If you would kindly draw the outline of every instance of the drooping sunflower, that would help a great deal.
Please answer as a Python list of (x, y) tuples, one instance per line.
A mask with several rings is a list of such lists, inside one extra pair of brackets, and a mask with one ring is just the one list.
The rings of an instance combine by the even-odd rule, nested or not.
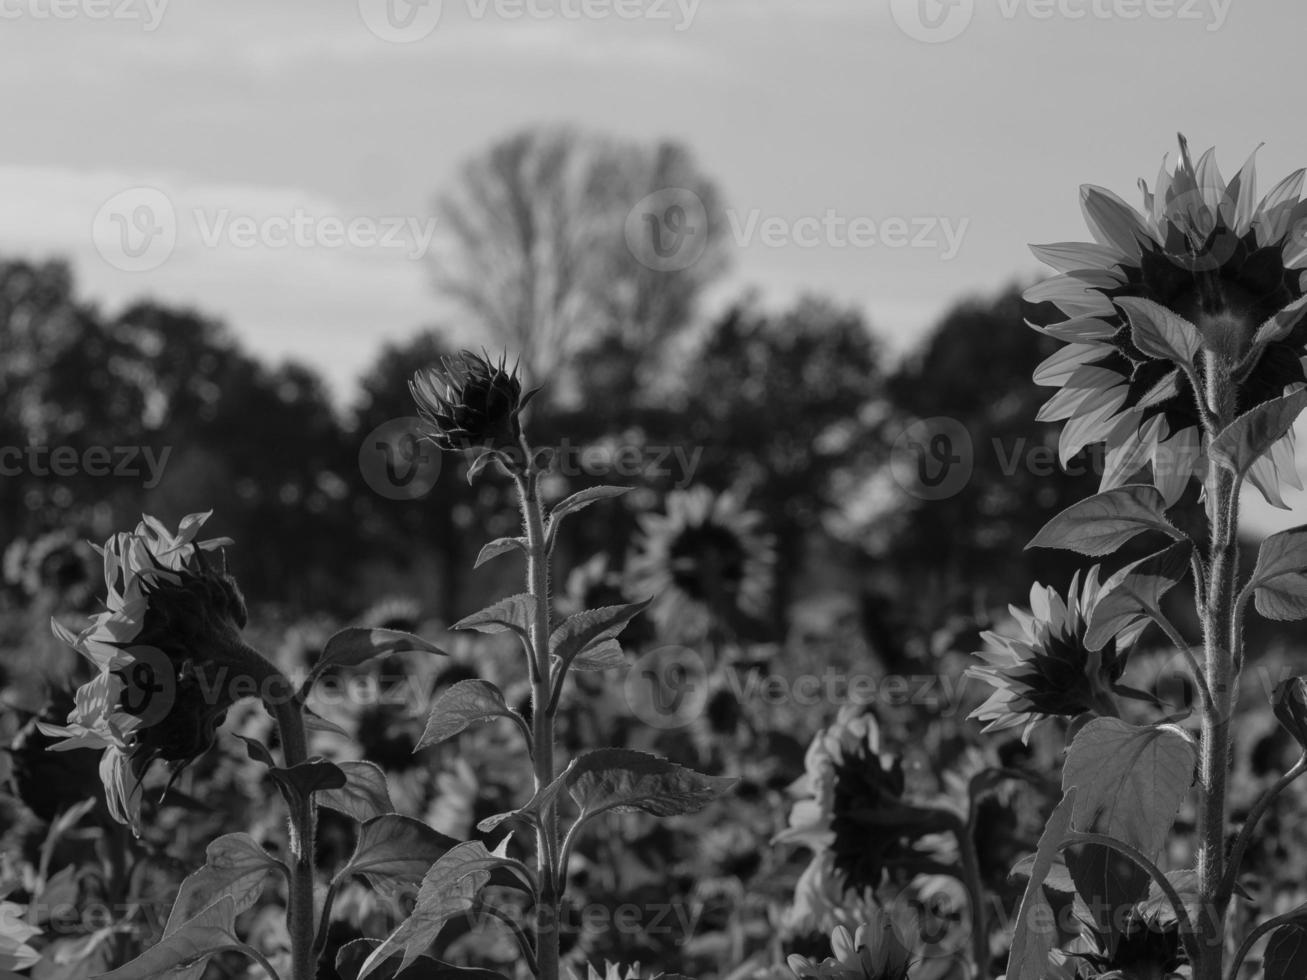
[(1129, 650), (1146, 624), (1131, 625), (1098, 651), (1088, 650), (1085, 640), (1089, 620), (1100, 594), (1099, 569), (1096, 565), (1086, 573), (1082, 585), (1077, 571), (1065, 598), (1054, 589), (1036, 583), (1031, 589), (1029, 609), (1009, 607), (1022, 635), (1010, 638), (991, 631), (982, 635), (989, 648), (977, 654), (987, 665), (970, 667), (965, 674), (989, 684), (994, 692), (969, 716), (986, 722), (985, 733), (1022, 727), (1023, 742), (1040, 722), (1056, 717), (1073, 718), (1090, 713), (1116, 714), (1111, 694), (1125, 671)]
[[(1180, 160), (1172, 171), (1165, 158), (1154, 189), (1142, 181), (1143, 213), (1138, 212), (1110, 191), (1090, 184), (1081, 188), (1081, 206), (1094, 242), (1033, 246), (1034, 254), (1060, 274), (1027, 290), (1032, 326), (1067, 344), (1035, 370), (1035, 382), (1060, 389), (1039, 413), (1042, 421), (1064, 421), (1059, 450), (1063, 465), (1089, 444), (1104, 443), (1107, 449), (1102, 489), (1116, 487), (1151, 463), (1154, 481), (1170, 504), (1180, 500), (1192, 476), (1202, 477), (1205, 465), (1204, 424), (1194, 385), (1206, 390), (1213, 360), (1229, 370), (1237, 385), (1231, 408), (1240, 415), (1307, 381), (1302, 359), (1307, 350), (1307, 202), (1299, 199), (1305, 171), (1295, 171), (1258, 200), (1253, 158), (1227, 184), (1210, 149), (1194, 164), (1184, 138), (1180, 136)], [(1291, 434), (1253, 465), (1248, 477), (1272, 503), (1281, 506), (1280, 480), (1297, 486)], [(1181, 365), (1140, 335), (1141, 321), (1169, 316), (1183, 321), (1179, 331), (1200, 341), (1191, 365)]]
[(246, 621), (245, 605), (233, 579), (204, 555), (231, 542), (227, 539), (194, 541), (208, 514), (185, 517), (175, 535), (148, 515), (134, 532), (118, 533), (98, 549), (103, 559), (107, 593), (105, 610), (77, 635), (54, 621), (54, 633), (90, 661), (98, 673), (75, 693), (75, 705), (64, 726), (40, 724), (45, 735), (64, 739), (50, 748), (55, 751), (88, 748), (102, 750), (100, 772), (111, 814), (138, 833), (143, 780), (152, 762), (161, 759), (171, 764), (174, 775), (212, 746), (216, 731), (233, 701), (225, 670), (231, 661), (225, 656), (240, 647), (239, 633)]
[(776, 843), (798, 843), (812, 851), (812, 859), (797, 885), (790, 924), (796, 927), (826, 929), (839, 919), (838, 913), (852, 900), (867, 900), (886, 879), (891, 867), (931, 856), (928, 850), (918, 846), (925, 839), (948, 830), (949, 814), (915, 805), (905, 797), (906, 779), (900, 758), (883, 750), (876, 718), (851, 705), (842, 709), (835, 723), (815, 737), (806, 756), (805, 773), (794, 788), (801, 796), (792, 809), (788, 828), (775, 836)]
[(685, 491), (673, 491), (667, 495), (664, 514), (644, 514), (640, 520), (643, 533), (642, 548), (628, 567), (630, 594), (655, 597), (649, 613), (664, 639), (689, 643), (713, 634), (737, 635), (743, 626), (765, 615), (774, 558), (771, 539), (760, 532), (761, 514), (744, 509), (734, 493), (716, 494), (700, 485)]

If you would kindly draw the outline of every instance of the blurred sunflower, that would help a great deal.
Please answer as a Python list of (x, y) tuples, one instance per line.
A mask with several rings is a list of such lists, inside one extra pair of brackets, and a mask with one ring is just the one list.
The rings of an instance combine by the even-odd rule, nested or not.
[[(1305, 171), (1290, 174), (1258, 202), (1253, 158), (1226, 184), (1209, 149), (1195, 165), (1182, 135), (1179, 162), (1172, 172), (1165, 158), (1154, 191), (1141, 181), (1144, 209), (1141, 215), (1109, 190), (1085, 184), (1080, 203), (1095, 243), (1062, 243), (1032, 247), (1036, 257), (1060, 273), (1025, 292), (1027, 302), (1055, 306), (1057, 313), (1037, 309), (1032, 325), (1067, 345), (1038, 367), (1035, 382), (1060, 389), (1038, 414), (1041, 421), (1066, 421), (1059, 445), (1063, 466), (1084, 447), (1101, 441), (1108, 448), (1101, 488), (1117, 487), (1151, 461), (1154, 480), (1170, 504), (1180, 499), (1191, 476), (1203, 477), (1205, 428), (1192, 383), (1207, 388), (1208, 361), (1195, 350), (1191, 369), (1179, 364), (1140, 333), (1156, 334), (1156, 322), (1176, 317), (1161, 330), (1190, 336), (1238, 382), (1232, 408), (1241, 414), (1307, 380), (1302, 361), (1307, 341), (1303, 296), (1307, 291), (1307, 201), (1299, 201)], [(1286, 436), (1253, 466), (1248, 477), (1271, 502), (1283, 507), (1278, 485), (1283, 477), (1297, 486), (1291, 436)]]
[(118, 533), (101, 547), (107, 591), (106, 608), (78, 635), (54, 621), (55, 634), (89, 660), (99, 672), (74, 694), (75, 705), (64, 726), (39, 724), (45, 735), (64, 739), (51, 747), (55, 752), (88, 747), (102, 751), (100, 772), (111, 814), (138, 833), (142, 781), (153, 760), (171, 762), (174, 775), (212, 746), (216, 732), (233, 700), (224, 679), (232, 657), (245, 650), (238, 633), (246, 623), (245, 604), (233, 579), (206, 559), (204, 554), (231, 542), (227, 538), (196, 543), (195, 538), (209, 514), (194, 514), (183, 519), (176, 535), (148, 515), (134, 532)]
[(946, 831), (954, 818), (953, 814), (914, 805), (904, 799), (906, 780), (900, 759), (881, 749), (879, 729), (875, 718), (850, 705), (842, 710), (834, 725), (818, 734), (808, 750), (804, 774), (794, 788), (803, 796), (792, 808), (788, 828), (775, 836), (775, 843), (798, 843), (808, 847), (814, 856), (796, 886), (791, 925), (828, 928), (850, 892), (863, 899), (882, 884), (890, 867), (928, 859), (930, 855), (916, 845), (925, 838)]
[(833, 930), (831, 940), (833, 955), (819, 962), (799, 955), (791, 955), (788, 959), (789, 966), (799, 980), (908, 980), (912, 955), (888, 914), (877, 911), (869, 923), (858, 927), (853, 936), (842, 924)]
[(969, 668), (965, 675), (983, 681), (995, 689), (986, 701), (969, 716), (986, 722), (985, 733), (1023, 727), (1022, 740), (1026, 741), (1038, 723), (1056, 717), (1073, 718), (1089, 713), (1117, 715), (1112, 693), (1125, 670), (1129, 650), (1145, 623), (1129, 627), (1098, 651), (1089, 651), (1084, 641), (1089, 618), (1100, 595), (1099, 569), (1096, 565), (1087, 572), (1081, 585), (1079, 571), (1074, 575), (1065, 600), (1055, 589), (1035, 584), (1031, 590), (1031, 607), (1027, 610), (1013, 606), (1009, 608), (1023, 635), (1012, 639), (990, 631), (982, 634), (990, 649), (976, 654), (988, 664)]
[(629, 593), (656, 597), (649, 613), (664, 639), (688, 643), (711, 636), (739, 634), (741, 627), (765, 614), (774, 557), (771, 539), (758, 531), (762, 515), (744, 509), (733, 493), (716, 494), (701, 486), (668, 494), (663, 514), (645, 514), (639, 519), (643, 533), (642, 549), (629, 566)]

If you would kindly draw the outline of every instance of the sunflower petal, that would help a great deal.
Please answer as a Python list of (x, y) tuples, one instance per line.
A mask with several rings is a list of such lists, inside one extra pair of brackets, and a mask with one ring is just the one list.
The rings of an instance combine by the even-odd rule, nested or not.
[(1059, 273), (1068, 273), (1080, 270), (1097, 269), (1110, 269), (1121, 264), (1127, 260), (1127, 256), (1113, 246), (1093, 243), (1065, 242), (1043, 245), (1031, 245), (1030, 248), (1035, 257)]
[(1152, 240), (1152, 234), (1140, 214), (1110, 190), (1087, 184), (1081, 186), (1081, 207), (1086, 221), (1095, 240), (1102, 245), (1111, 246), (1131, 259), (1139, 259), (1142, 254), (1141, 242)]

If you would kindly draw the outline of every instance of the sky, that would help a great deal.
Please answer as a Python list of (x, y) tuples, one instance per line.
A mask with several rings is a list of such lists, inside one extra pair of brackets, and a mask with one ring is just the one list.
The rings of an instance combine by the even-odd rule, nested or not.
[[(1199, 150), (1213, 144), (1228, 175), (1256, 148), (1264, 187), (1307, 162), (1307, 130), (1294, 97), (1302, 88), (1301, 39), (1307, 31), (1307, 5), (1275, 0), (418, 0), (0, 0), (0, 85), (9, 96), (0, 115), (0, 254), (69, 259), (83, 295), (112, 309), (141, 296), (191, 306), (223, 319), (251, 349), (272, 358), (293, 357), (318, 367), (343, 399), (380, 344), (450, 318), (431, 285), (432, 201), (451, 184), (461, 162), (508, 132), (555, 121), (644, 140), (667, 137), (687, 144), (727, 198), (732, 269), (719, 298), (752, 288), (778, 306), (809, 290), (860, 307), (894, 351), (907, 351), (952, 303), (1039, 274), (1026, 243), (1085, 239), (1076, 188), (1091, 181), (1135, 201), (1139, 176), (1152, 180), (1181, 130)], [(1304, 522), (1250, 503), (1247, 520), (1264, 529)]]

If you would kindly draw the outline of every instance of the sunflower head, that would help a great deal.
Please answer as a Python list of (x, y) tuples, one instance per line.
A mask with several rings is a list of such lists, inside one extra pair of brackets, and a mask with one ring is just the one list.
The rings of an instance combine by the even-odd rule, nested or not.
[(52, 749), (96, 748), (102, 750), (101, 773), (112, 814), (137, 829), (142, 780), (155, 759), (169, 761), (175, 774), (208, 749), (234, 698), (226, 671), (240, 661), (244, 647), (239, 635), (246, 622), (246, 606), (233, 578), (205, 554), (230, 542), (226, 540), (194, 541), (208, 514), (187, 516), (175, 535), (154, 518), (146, 517), (134, 532), (116, 534), (101, 547), (107, 591), (106, 608), (78, 635), (55, 623), (55, 633), (98, 668), (97, 676), (78, 690), (66, 726), (41, 725), (42, 732), (64, 739)]
[(977, 654), (986, 664), (970, 668), (966, 674), (993, 687), (993, 693), (970, 717), (987, 722), (986, 732), (1022, 727), (1024, 741), (1039, 722), (1055, 717), (1071, 718), (1096, 713), (1116, 714), (1111, 693), (1124, 672), (1129, 649), (1141, 628), (1134, 625), (1096, 652), (1089, 649), (1085, 641), (1089, 619), (1100, 595), (1099, 570), (1096, 565), (1086, 574), (1082, 585), (1077, 572), (1065, 598), (1054, 589), (1036, 584), (1031, 589), (1031, 609), (1009, 607), (1022, 635), (1010, 638), (990, 631), (983, 635), (990, 648)]
[(1156, 917), (1136, 911), (1127, 921), (1114, 951), (1108, 952), (1098, 937), (1088, 937), (1095, 948), (1090, 952), (1076, 954), (1075, 958), (1090, 966), (1090, 980), (1165, 980), (1176, 975), (1176, 971), (1188, 963), (1178, 922), (1172, 917)]
[(773, 556), (771, 539), (760, 533), (761, 515), (744, 509), (733, 493), (715, 494), (705, 487), (673, 492), (667, 496), (665, 513), (642, 516), (643, 547), (630, 566), (630, 592), (656, 597), (650, 614), (664, 636), (685, 641), (698, 640), (714, 631), (736, 632), (740, 626), (765, 614)]
[(816, 736), (806, 755), (805, 772), (795, 787), (800, 797), (792, 809), (788, 828), (776, 836), (776, 841), (803, 844), (813, 852), (813, 859), (796, 890), (796, 905), (801, 916), (821, 923), (830, 907), (841, 903), (848, 891), (859, 897), (880, 886), (894, 865), (922, 856), (916, 845), (923, 838), (946, 829), (946, 817), (937, 811), (918, 807), (905, 798), (906, 779), (900, 758), (883, 750), (875, 717), (850, 708), (843, 709), (836, 723)]
[(832, 956), (819, 962), (799, 955), (791, 955), (788, 959), (789, 966), (798, 980), (908, 980), (911, 961), (911, 951), (901, 937), (892, 920), (886, 913), (877, 911), (869, 923), (858, 927), (852, 935), (844, 925), (835, 927), (831, 936)]
[(504, 358), (495, 363), (486, 356), (464, 350), (454, 357), (444, 357), (439, 365), (416, 372), (409, 386), (424, 424), (422, 433), (444, 452), (485, 449), (518, 452), (521, 433), (519, 415), (530, 396), (524, 398), (516, 367), (509, 369)]
[[(1144, 211), (1136, 211), (1109, 190), (1087, 185), (1081, 191), (1082, 209), (1094, 242), (1034, 246), (1034, 254), (1060, 274), (1027, 290), (1026, 300), (1035, 305), (1032, 326), (1067, 344), (1036, 369), (1036, 382), (1059, 390), (1040, 412), (1041, 421), (1065, 421), (1059, 449), (1064, 465), (1085, 446), (1101, 442), (1108, 448), (1101, 488), (1118, 487), (1147, 464), (1169, 504), (1179, 500), (1192, 476), (1203, 476), (1207, 430), (1282, 395), (1287, 388), (1307, 381), (1302, 362), (1307, 344), (1307, 203), (1299, 199), (1305, 172), (1298, 170), (1258, 199), (1252, 158), (1227, 184), (1210, 149), (1195, 164), (1182, 136), (1179, 161), (1172, 170), (1165, 160), (1154, 189), (1141, 181)], [(1253, 467), (1248, 477), (1272, 503), (1282, 504), (1277, 486), (1282, 478), (1297, 485), (1289, 436)], [(1211, 395), (1216, 387), (1224, 393), (1216, 405)]]

